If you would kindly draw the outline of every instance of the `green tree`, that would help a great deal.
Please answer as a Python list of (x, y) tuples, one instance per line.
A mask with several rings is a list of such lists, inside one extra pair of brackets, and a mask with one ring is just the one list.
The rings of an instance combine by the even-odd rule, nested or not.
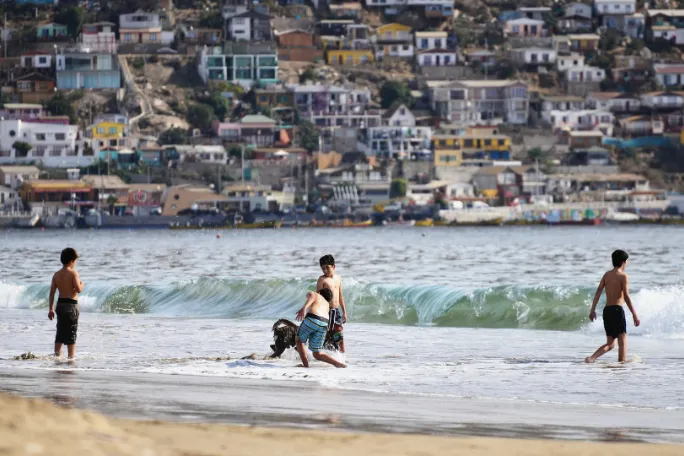
[(32, 145), (28, 143), (21, 141), (15, 141), (12, 146), (15, 150), (17, 154), (18, 155), (23, 157), (27, 156), (28, 152), (32, 149)]
[(86, 16), (86, 12), (81, 6), (68, 6), (64, 7), (60, 7), (55, 17), (55, 22), (66, 26), (70, 37), (77, 38), (81, 32), (82, 27)]
[(224, 120), (228, 115), (231, 111), (231, 105), (228, 99), (218, 94), (213, 94), (207, 101), (207, 105), (211, 106), (216, 116), (219, 120)]
[(76, 123), (77, 119), (76, 120), (75, 112), (70, 100), (65, 97), (62, 92), (57, 92), (57, 94), (45, 103), (45, 108), (51, 115), (56, 116), (69, 116), (71, 123)]
[(203, 131), (207, 131), (211, 129), (213, 120), (217, 120), (216, 116), (212, 107), (205, 104), (197, 103), (189, 106), (187, 117), (188, 121), (193, 127), (198, 128)]
[(408, 107), (411, 107), (413, 101), (409, 87), (406, 83), (399, 81), (387, 81), (382, 86), (380, 90), (381, 102), (382, 107), (385, 109), (389, 108), (396, 100), (404, 104)]
[(464, 19), (460, 18), (455, 21), (453, 28), (454, 35), (456, 36), (458, 45), (462, 48), (466, 48), (474, 42), (474, 37), (470, 27), (470, 23)]
[(174, 127), (163, 132), (159, 135), (158, 142), (162, 145), (184, 145), (188, 143), (188, 135), (186, 130), (182, 128), (178, 127)]
[(302, 84), (309, 80), (314, 81), (316, 80), (316, 74), (313, 68), (314, 67), (309, 66), (300, 74), (299, 79), (299, 83)]
[(297, 127), (298, 145), (303, 148), (310, 152), (311, 152), (319, 148), (319, 137), (318, 132), (312, 123), (308, 121), (301, 121)]
[(407, 182), (405, 179), (398, 178), (391, 180), (390, 193), (390, 198), (402, 198), (406, 196), (407, 188)]

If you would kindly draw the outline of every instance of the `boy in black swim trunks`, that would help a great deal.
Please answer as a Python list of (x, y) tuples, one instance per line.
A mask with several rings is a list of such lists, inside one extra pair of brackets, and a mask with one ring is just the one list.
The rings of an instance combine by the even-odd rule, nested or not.
[[(49, 297), (49, 310), (48, 317), (51, 321), (57, 315), (57, 328), (54, 351), (56, 357), (61, 356), (61, 349), (63, 344), (67, 345), (69, 359), (74, 359), (77, 334), (79, 313), (78, 304), (78, 294), (83, 291), (84, 284), (80, 280), (78, 272), (74, 268), (79, 257), (74, 248), (66, 248), (61, 253), (60, 259), (63, 266), (52, 278)], [(54, 306), (54, 296), (57, 289), (59, 293), (56, 312)]]
[(588, 363), (592, 363), (601, 356), (614, 348), (616, 340), (619, 348), (618, 358), (619, 362), (624, 362), (626, 358), (627, 343), (626, 334), (626, 322), (624, 309), (622, 305), (624, 300), (632, 314), (635, 326), (640, 326), (640, 321), (633, 307), (629, 293), (629, 283), (628, 276), (624, 271), (627, 265), (628, 255), (624, 250), (617, 250), (612, 253), (613, 269), (605, 273), (598, 286), (592, 305), (589, 317), (592, 322), (596, 319), (596, 306), (605, 287), (606, 293), (606, 304), (603, 311), (603, 321), (607, 339), (606, 343), (597, 349), (593, 355), (584, 359)]

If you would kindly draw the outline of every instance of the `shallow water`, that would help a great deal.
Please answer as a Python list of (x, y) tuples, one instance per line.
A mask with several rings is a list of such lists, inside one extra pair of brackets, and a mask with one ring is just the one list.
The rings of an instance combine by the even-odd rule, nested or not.
[[(684, 230), (677, 227), (524, 227), (469, 229), (385, 229), (222, 231), (218, 240), (215, 232), (115, 231), (0, 232), (4, 261), (0, 263), (0, 341), (0, 368), (60, 369), (52, 360), (14, 361), (9, 358), (28, 351), (44, 355), (50, 354), (55, 324), (46, 320), (46, 285), (58, 265), (59, 251), (68, 244), (81, 253), (78, 269), (87, 287), (82, 295), (76, 370), (100, 370), (273, 380), (298, 380), (331, 388), (515, 401), (671, 410), (684, 409), (684, 390), (679, 381), (684, 373), (684, 289), (681, 285)], [(317, 258), (332, 252), (338, 261), (351, 321), (345, 326), (350, 369), (338, 370), (317, 364), (311, 370), (295, 369), (296, 356), (292, 351), (279, 361), (235, 362), (215, 358), (238, 358), (255, 352), (261, 357), (269, 353), (270, 327), (277, 317), (292, 318), (319, 274)], [(639, 329), (628, 323), (630, 364), (619, 365), (615, 350), (593, 366), (580, 362), (604, 341), (601, 321), (590, 324), (587, 317), (593, 291), (602, 273), (610, 267), (610, 252), (622, 247), (631, 254), (629, 266), (634, 303), (643, 322)]]

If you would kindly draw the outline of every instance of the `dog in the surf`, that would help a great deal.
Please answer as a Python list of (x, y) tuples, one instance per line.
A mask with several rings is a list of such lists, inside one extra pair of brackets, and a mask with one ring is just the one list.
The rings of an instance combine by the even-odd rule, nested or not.
[[(299, 327), (298, 325), (286, 319), (280, 319), (274, 324), (272, 328), (274, 340), (274, 344), (270, 345), (270, 346), (273, 351), (272, 358), (278, 358), (283, 354), (286, 349), (297, 346), (295, 340)], [(339, 351), (339, 345), (333, 341), (333, 335), (329, 328), (324, 343), (324, 349), (331, 351)]]

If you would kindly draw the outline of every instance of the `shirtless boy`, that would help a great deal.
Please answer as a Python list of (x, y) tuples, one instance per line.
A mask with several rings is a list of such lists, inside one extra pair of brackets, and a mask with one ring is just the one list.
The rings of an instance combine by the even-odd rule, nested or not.
[(311, 350), (315, 359), (331, 364), (339, 368), (343, 368), (347, 366), (332, 357), (321, 352), (327, 332), (329, 322), (328, 319), (330, 303), (332, 299), (332, 290), (325, 288), (318, 293), (310, 292), (307, 293), (307, 299), (304, 305), (296, 315), (296, 320), (302, 322), (297, 333), (296, 340), (296, 345), (302, 361), (303, 367), (309, 367), (309, 362), (304, 344), (308, 342), (309, 349)]
[(316, 289), (318, 293), (325, 288), (330, 289), (333, 293), (332, 301), (330, 303), (330, 313), (329, 311), (330, 328), (333, 332), (333, 341), (338, 344), (342, 353), (345, 353), (343, 333), (343, 325), (347, 320), (347, 313), (342, 292), (342, 284), (341, 277), (335, 273), (335, 261), (333, 255), (324, 255), (319, 261), (323, 275), (318, 278)]
[(626, 303), (633, 317), (634, 325), (639, 327), (640, 321), (633, 307), (629, 293), (629, 283), (628, 276), (624, 271), (627, 265), (628, 255), (624, 250), (617, 250), (612, 253), (613, 269), (605, 273), (599, 284), (594, 298), (589, 317), (592, 322), (596, 319), (596, 307), (604, 288), (606, 292), (606, 304), (603, 311), (603, 321), (607, 339), (606, 343), (597, 349), (593, 355), (585, 359), (586, 363), (591, 363), (615, 347), (616, 340), (619, 348), (618, 357), (618, 362), (624, 362), (626, 358), (627, 345), (625, 312), (622, 303)]
[[(79, 314), (78, 303), (78, 294), (83, 291), (84, 284), (80, 280), (78, 272), (74, 269), (78, 258), (77, 252), (72, 248), (66, 248), (61, 253), (60, 259), (63, 267), (55, 273), (52, 279), (49, 297), (49, 310), (48, 317), (51, 321), (57, 315), (57, 327), (54, 351), (56, 357), (60, 357), (62, 345), (67, 345), (69, 359), (74, 359)], [(56, 312), (54, 308), (54, 300), (56, 289), (59, 293)]]

